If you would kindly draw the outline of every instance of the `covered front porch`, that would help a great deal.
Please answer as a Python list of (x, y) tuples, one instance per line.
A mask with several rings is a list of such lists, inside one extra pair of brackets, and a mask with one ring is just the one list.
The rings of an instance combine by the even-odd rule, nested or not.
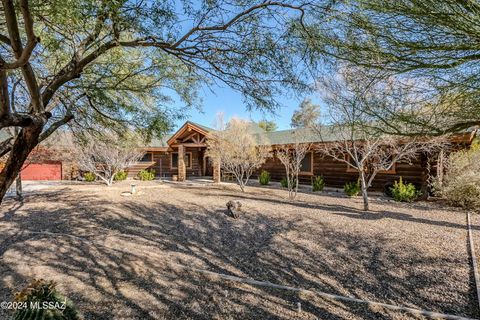
[(175, 178), (174, 172), (177, 171), (176, 180), (183, 181), (190, 177), (212, 177), (214, 182), (220, 182), (220, 166), (213, 163), (207, 154), (207, 146), (206, 142), (208, 131), (206, 128), (202, 128), (194, 124), (188, 122), (183, 126), (167, 141), (171, 154), (171, 167), (172, 177)]

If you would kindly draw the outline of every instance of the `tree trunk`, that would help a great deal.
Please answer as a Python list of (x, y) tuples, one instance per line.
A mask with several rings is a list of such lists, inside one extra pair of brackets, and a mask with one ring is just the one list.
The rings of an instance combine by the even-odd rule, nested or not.
[(243, 174), (242, 176), (238, 175), (236, 175), (237, 181), (239, 185), (242, 192), (245, 192), (243, 177)]
[(23, 193), (22, 182), (21, 175), (20, 172), (17, 176), (15, 183), (16, 185), (16, 197), (18, 201), (22, 201), (23, 199)]
[(119, 171), (112, 173), (112, 174), (109, 179), (109, 186), (112, 186), (114, 182), (115, 176), (118, 172)]
[(367, 184), (365, 180), (365, 175), (363, 171), (362, 172), (361, 170), (360, 175), (361, 190), (364, 206), (364, 211), (369, 211), (369, 202), (367, 188), (368, 188)]
[(437, 176), (438, 186), (441, 190), (443, 188), (444, 174), (444, 149), (440, 150), (437, 161)]
[(15, 140), (4, 168), (0, 173), (0, 204), (3, 199), (8, 189), (19, 174), (22, 167), (31, 151), (36, 147), (39, 142), (39, 137), (44, 125), (46, 119), (40, 118), (40, 117), (30, 126), (22, 129)]
[(295, 199), (297, 195), (298, 191), (299, 182), (298, 179), (298, 172), (295, 177), (295, 190), (293, 198)]

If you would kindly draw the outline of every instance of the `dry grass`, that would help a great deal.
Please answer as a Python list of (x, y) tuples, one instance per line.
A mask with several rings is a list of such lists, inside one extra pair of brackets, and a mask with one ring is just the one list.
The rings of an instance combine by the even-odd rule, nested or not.
[[(138, 183), (139, 193), (131, 197), (120, 197), (121, 192), (129, 190), (129, 182), (123, 182), (111, 188), (93, 185), (56, 186), (28, 196), (23, 203), (6, 200), (0, 210), (0, 301), (11, 301), (13, 292), (20, 289), (34, 276), (58, 281), (60, 289), (74, 301), (87, 319), (293, 319), (412, 319), (410, 315), (370, 309), (366, 306), (328, 301), (317, 297), (242, 284), (205, 276), (179, 267), (183, 265), (228, 274), (359, 298), (472, 317), (477, 314), (467, 243), (465, 213), (426, 203), (408, 205), (374, 200), (369, 213), (360, 212), (362, 201), (329, 194), (300, 194), (297, 202), (286, 200), (287, 191), (250, 187), (244, 195), (233, 186), (193, 186), (165, 184), (154, 182)], [(225, 203), (232, 199), (242, 200), (244, 212), (237, 221), (224, 215)], [(87, 242), (72, 237), (30, 233), (26, 231), (45, 231), (69, 234), (91, 240)], [(302, 313), (296, 311), (296, 302), (302, 302)], [(4, 319), (8, 313), (0, 311), (0, 318)], [(475, 234), (480, 239), (480, 232), (476, 227)]]

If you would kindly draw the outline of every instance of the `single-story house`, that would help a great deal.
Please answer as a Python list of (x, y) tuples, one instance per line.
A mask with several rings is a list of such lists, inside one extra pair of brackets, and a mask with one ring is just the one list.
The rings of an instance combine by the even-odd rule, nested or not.
[[(135, 177), (141, 169), (154, 170), (157, 177), (176, 177), (179, 181), (194, 177), (211, 177), (215, 180), (219, 180), (221, 175), (219, 167), (215, 168), (209, 158), (206, 151), (207, 147), (206, 141), (209, 135), (214, 129), (193, 122), (187, 121), (183, 126), (171, 135), (166, 136), (162, 139), (153, 139), (149, 145), (144, 147), (145, 153), (142, 159), (136, 164), (128, 169), (128, 177)], [(356, 181), (358, 173), (346, 164), (321, 155), (313, 150), (308, 152), (302, 163), (302, 169), (300, 175), (300, 182), (309, 184), (313, 176), (323, 176), (327, 186), (341, 188), (347, 182)], [(412, 164), (400, 162), (387, 172), (379, 173), (373, 182), (372, 190), (383, 191), (401, 177), (421, 188), (427, 186), (428, 170), (428, 159), (426, 155), (419, 154), (418, 158)], [(55, 180), (76, 178), (77, 173), (71, 159), (53, 159), (43, 156), (41, 161), (30, 162), (22, 171), (22, 179), (27, 180)], [(256, 125), (252, 125), (253, 134), (263, 134), (272, 147), (294, 143), (293, 130), (286, 130), (270, 132), (265, 132)], [(268, 159), (258, 171), (265, 170), (269, 172), (273, 181), (280, 181), (285, 175), (284, 167), (277, 158), (273, 157)], [(451, 137), (451, 141), (458, 148), (467, 148), (475, 138), (476, 130), (471, 130)], [(305, 141), (313, 145), (336, 140), (334, 135), (326, 136), (320, 142), (317, 135), (311, 134)]]
[[(180, 180), (201, 176), (214, 176), (218, 168), (214, 168), (206, 153), (208, 135), (213, 129), (193, 122), (187, 121), (178, 131), (162, 140), (153, 140), (149, 147), (145, 147), (146, 154), (137, 165), (129, 169), (129, 176), (135, 176), (142, 169), (153, 169), (158, 177), (170, 177), (175, 176)], [(299, 182), (310, 184), (313, 176), (323, 176), (327, 186), (338, 188), (343, 187), (346, 182), (356, 181), (359, 174), (345, 163), (321, 155), (313, 149), (303, 159)], [(421, 188), (426, 186), (428, 177), (427, 155), (420, 155), (412, 164), (399, 162), (388, 172), (379, 173), (373, 183), (371, 190), (384, 191), (402, 176), (404, 180), (412, 183)], [(260, 128), (252, 125), (253, 134), (262, 133), (273, 147), (285, 144), (295, 143), (293, 130), (286, 130), (270, 132), (265, 132)], [(278, 159), (274, 157), (268, 159), (258, 171), (265, 170), (269, 172), (273, 181), (280, 181), (285, 175), (285, 168)], [(476, 130), (470, 131), (453, 136), (450, 141), (459, 148), (467, 148), (475, 138)], [(306, 141), (313, 144), (327, 143), (336, 139), (334, 135), (324, 136), (321, 142), (316, 134), (306, 135)]]

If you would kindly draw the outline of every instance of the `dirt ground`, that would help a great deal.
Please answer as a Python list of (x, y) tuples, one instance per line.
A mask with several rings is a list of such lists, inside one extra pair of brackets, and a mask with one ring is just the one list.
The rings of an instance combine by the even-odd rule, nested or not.
[[(235, 185), (193, 185), (153, 182), (137, 183), (138, 194), (128, 197), (121, 196), (121, 192), (129, 190), (129, 182), (125, 181), (109, 188), (101, 185), (56, 185), (29, 194), (22, 203), (8, 199), (0, 206), (0, 301), (12, 301), (14, 292), (18, 291), (33, 278), (53, 279), (58, 282), (58, 289), (73, 301), (86, 319), (419, 319), (414, 316), (347, 302), (343, 303), (323, 299), (318, 296), (250, 285), (222, 279), (197, 272), (193, 268), (318, 291), (474, 318), (478, 318), (473, 276), (468, 249), (465, 213), (436, 203), (400, 204), (379, 199), (372, 200), (372, 212), (362, 212), (361, 198), (347, 198), (338, 193), (299, 194), (297, 201), (288, 201), (286, 191), (267, 188), (250, 187), (243, 195)], [(243, 203), (243, 212), (237, 220), (225, 215), (225, 203), (233, 198)], [(0, 309), (0, 319), (5, 319), (11, 313)], [(475, 236), (480, 240), (480, 230), (475, 227)], [(474, 218), (477, 227), (480, 219)], [(301, 311), (296, 310), (300, 301)]]

